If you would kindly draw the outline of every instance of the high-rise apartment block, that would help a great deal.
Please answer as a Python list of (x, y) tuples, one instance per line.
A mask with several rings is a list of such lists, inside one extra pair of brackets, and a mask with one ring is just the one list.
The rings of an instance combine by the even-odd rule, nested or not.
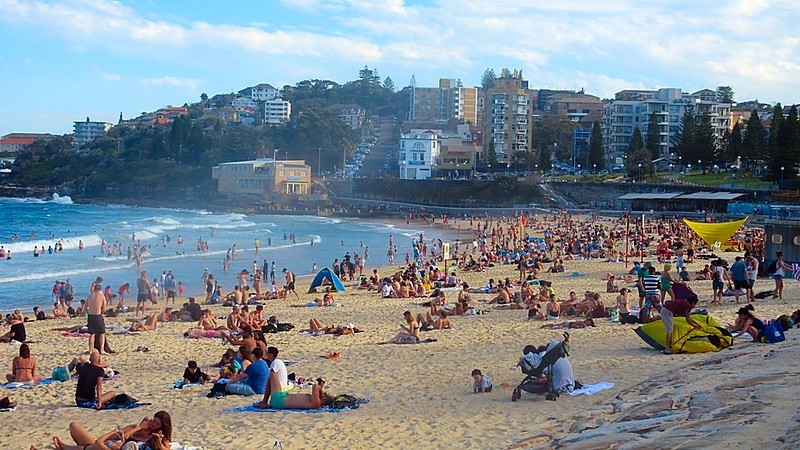
[(444, 123), (454, 120), (465, 123), (477, 123), (477, 113), (478, 89), (463, 87), (459, 81), (454, 79), (439, 79), (439, 87), (429, 88), (412, 86), (409, 118), (410, 122)]
[(530, 152), (532, 143), (530, 133), (532, 114), (536, 97), (535, 91), (528, 89), (528, 82), (523, 80), (521, 72), (516, 71), (497, 78), (495, 87), (487, 90), (483, 107), (484, 139), (484, 151), (488, 152), (492, 142), (499, 162), (510, 161), (517, 152)]
[(655, 114), (659, 137), (660, 157), (668, 158), (674, 150), (675, 138), (680, 131), (680, 122), (688, 108), (692, 108), (696, 114), (708, 114), (716, 137), (721, 140), (725, 131), (731, 128), (731, 104), (717, 102), (715, 91), (707, 89), (701, 90), (691, 94), (682, 92), (680, 88), (662, 88), (657, 90), (624, 90), (615, 94), (615, 99), (605, 104), (603, 115), (603, 129), (604, 143), (608, 160), (611, 165), (623, 165), (634, 129), (638, 126), (643, 137), (647, 135), (651, 115)]
[(113, 126), (113, 124), (105, 122), (91, 122), (88, 116), (85, 121), (74, 121), (74, 133), (77, 147), (81, 148), (87, 143), (106, 134)]

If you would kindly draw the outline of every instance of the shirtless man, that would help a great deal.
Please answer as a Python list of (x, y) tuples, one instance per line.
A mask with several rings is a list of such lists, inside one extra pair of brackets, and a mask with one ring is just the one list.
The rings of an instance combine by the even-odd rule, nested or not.
[(228, 315), (226, 323), (227, 328), (234, 332), (238, 332), (241, 331), (241, 321), (240, 316), (239, 307), (240, 306), (236, 305), (232, 307), (232, 312)]
[(498, 286), (498, 294), (496, 297), (489, 301), (489, 304), (495, 304), (493, 303), (502, 304), (510, 304), (510, 296), (508, 291), (506, 287), (501, 285), (502, 286)]
[(243, 328), (241, 334), (241, 338), (239, 339), (229, 334), (225, 335), (226, 338), (231, 345), (238, 346), (246, 346), (251, 352), (258, 345), (252, 335), (252, 330), (249, 328)]
[(88, 330), (90, 335), (89, 340), (89, 353), (95, 348), (95, 340), (99, 341), (99, 348), (105, 349), (105, 326), (103, 316), (106, 309), (106, 299), (102, 292), (102, 286), (99, 282), (93, 285), (93, 290), (86, 303), (88, 316), (87, 321)]
[(313, 385), (311, 394), (290, 394), (282, 390), (278, 375), (275, 371), (270, 370), (269, 376), (265, 392), (265, 396), (269, 392), (269, 401), (261, 401), (252, 405), (257, 408), (268, 409), (316, 409), (332, 404), (335, 397), (327, 394), (323, 390), (325, 381), (321, 379), (317, 379), (317, 384)]
[(286, 268), (281, 271), (286, 275), (286, 279), (285, 296), (290, 292), (294, 293), (294, 294), (299, 302), (300, 298), (295, 286), (295, 275)]

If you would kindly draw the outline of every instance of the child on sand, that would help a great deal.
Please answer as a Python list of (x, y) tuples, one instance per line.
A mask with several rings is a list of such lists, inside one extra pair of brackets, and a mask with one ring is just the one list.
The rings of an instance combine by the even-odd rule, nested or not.
[(184, 372), (183, 377), (182, 383), (176, 386), (176, 388), (181, 389), (185, 385), (197, 383), (205, 384), (206, 382), (215, 380), (215, 378), (203, 372), (199, 369), (196, 361), (190, 360), (187, 365), (187, 367)]
[(491, 392), (492, 388), (492, 378), (487, 376), (482, 375), (482, 371), (478, 369), (474, 369), (471, 374), (474, 381), (473, 386), (473, 393), (487, 393)]

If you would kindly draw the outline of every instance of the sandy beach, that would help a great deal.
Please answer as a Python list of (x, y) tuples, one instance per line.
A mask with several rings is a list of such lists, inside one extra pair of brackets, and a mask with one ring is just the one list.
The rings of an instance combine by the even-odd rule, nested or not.
[[(370, 402), (355, 410), (338, 413), (271, 412), (255, 413), (223, 412), (227, 408), (250, 404), (257, 399), (234, 396), (217, 399), (206, 398), (210, 386), (175, 389), (169, 384), (180, 379), (187, 361), (193, 358), (207, 372), (228, 346), (219, 339), (185, 339), (182, 335), (190, 323), (169, 323), (149, 333), (110, 336), (111, 345), (118, 353), (104, 359), (122, 376), (104, 386), (153, 404), (133, 410), (97, 411), (74, 407), (75, 380), (7, 392), (20, 404), (15, 411), (0, 413), (4, 424), (0, 433), (0, 449), (49, 448), (52, 434), (68, 440), (68, 423), (76, 420), (98, 435), (163, 409), (172, 415), (175, 441), (208, 449), (269, 449), (277, 439), (286, 448), (471, 448), (482, 449), (543, 447), (588, 448), (686, 448), (795, 448), (800, 417), (793, 395), (800, 330), (789, 331), (785, 343), (759, 344), (737, 341), (732, 348), (716, 353), (665, 355), (650, 348), (632, 331), (637, 325), (624, 325), (600, 319), (596, 328), (571, 331), (571, 360), (576, 378), (584, 383), (612, 382), (615, 386), (591, 396), (563, 396), (554, 403), (529, 393), (513, 404), (510, 390), (524, 378), (514, 367), (525, 344), (541, 345), (561, 336), (562, 331), (539, 329), (543, 321), (527, 321), (527, 311), (492, 310), (489, 314), (452, 318), (455, 329), (422, 333), (436, 342), (413, 345), (376, 345), (398, 332), (404, 310), (425, 313), (419, 299), (380, 299), (378, 294), (350, 289), (335, 296), (341, 307), (288, 307), (297, 301), (267, 301), (265, 313), (297, 326), (296, 330), (267, 336), (267, 344), (280, 348), (280, 359), (300, 361), (288, 367), (300, 377), (325, 377), (328, 391), (370, 398)], [(64, 337), (49, 329), (84, 323), (84, 318), (34, 322), (26, 325), (40, 373), (47, 378), (55, 367), (86, 351), (87, 338)], [(605, 294), (605, 273), (625, 274), (625, 264), (600, 261), (568, 261), (566, 274), (546, 274), (561, 299), (570, 292), (598, 291), (608, 307), (617, 294)], [(799, 308), (800, 282), (788, 279), (783, 300), (766, 300), (755, 303), (757, 315), (771, 319)], [(331, 325), (354, 324), (365, 332), (341, 337), (300, 335), (312, 317)], [(484, 272), (458, 274), (472, 286), (483, 286), (489, 278), (517, 278), (515, 265), (493, 267)], [(493, 393), (473, 395), (470, 372), (477, 367), (495, 380)], [(723, 325), (735, 321), (736, 304), (707, 308)], [(705, 306), (711, 296), (710, 281), (689, 282)], [(0, 360), (7, 371), (19, 346), (0, 344)], [(773, 289), (772, 279), (758, 280), (755, 291)], [(107, 325), (122, 325), (128, 315), (106, 319)], [(230, 309), (215, 305), (214, 316), (223, 318)], [(327, 359), (321, 356), (340, 351), (341, 359)], [(303, 279), (298, 290), (305, 293), (310, 281)], [(395, 269), (381, 266), (379, 273), (386, 276)], [(303, 303), (320, 294), (301, 294)], [(689, 267), (692, 272), (703, 266), (697, 261)], [(733, 252), (723, 256), (732, 262)], [(145, 346), (150, 352), (134, 351)]]

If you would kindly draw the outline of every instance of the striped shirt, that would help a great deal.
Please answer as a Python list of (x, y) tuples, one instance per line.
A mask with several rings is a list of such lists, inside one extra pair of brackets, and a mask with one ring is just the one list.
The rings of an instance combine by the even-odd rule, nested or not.
[(646, 295), (650, 294), (654, 295), (659, 294), (659, 283), (660, 279), (659, 275), (652, 274), (644, 277), (643, 282)]

